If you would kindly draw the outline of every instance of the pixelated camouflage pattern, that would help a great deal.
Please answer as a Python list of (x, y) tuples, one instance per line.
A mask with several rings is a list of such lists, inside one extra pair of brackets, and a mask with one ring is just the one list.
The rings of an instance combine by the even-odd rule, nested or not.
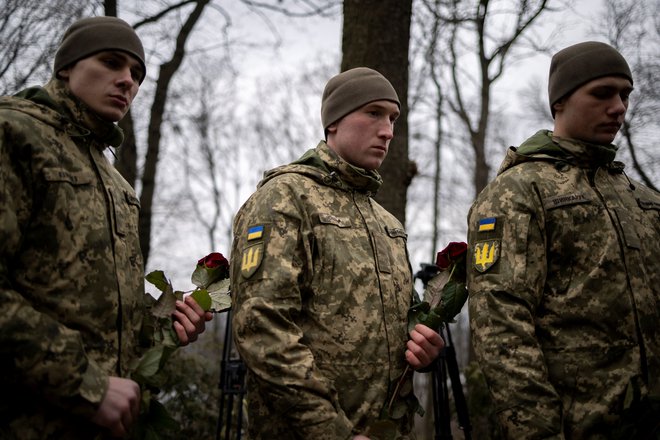
[[(468, 275), (469, 307), (473, 344), (496, 406), (504, 435), (510, 439), (577, 439), (656, 438), (641, 429), (639, 408), (651, 409), (657, 425), (658, 413), (651, 401), (660, 396), (660, 194), (628, 179), (620, 162), (612, 162), (615, 146), (595, 146), (551, 137), (551, 132), (540, 131), (519, 148), (523, 155), (510, 148), (496, 179), (478, 196), (469, 214), (469, 260), (473, 263)], [(501, 248), (496, 263), (482, 273), (475, 269), (479, 257), (473, 250), (481, 243), (497, 243)], [(494, 231), (478, 232), (478, 221), (487, 217), (497, 218)], [(615, 434), (631, 427), (636, 427), (625, 435)]]
[[(412, 277), (406, 246), (406, 236), (402, 224), (371, 198), (382, 182), (378, 174), (357, 169), (337, 157), (322, 141), (315, 150), (310, 150), (297, 162), (270, 171), (235, 217), (232, 274), (233, 318), (234, 336), (238, 350), (248, 367), (248, 405), (249, 439), (306, 439), (329, 440), (349, 438), (356, 433), (368, 433), (369, 426), (377, 420), (387, 398), (388, 388), (405, 370), (406, 314), (413, 297)], [(265, 251), (256, 271), (242, 273), (240, 259), (245, 250), (260, 243)], [(406, 411), (398, 427), (392, 425), (392, 438), (411, 439), (412, 411)], [(265, 225), (263, 236), (256, 240), (247, 240), (247, 229), (256, 225)]]
[(128, 362), (136, 356), (144, 293), (142, 260), (137, 233), (138, 202), (132, 189), (102, 154), (107, 142), (121, 143), (121, 133), (115, 125), (99, 119), (68, 93), (62, 81), (52, 80), (43, 88), (28, 89), (16, 97), (0, 97), (0, 257), (0, 301), (3, 306), (0, 316), (0, 389), (0, 438), (33, 439), (93, 439), (100, 432), (87, 419), (94, 414), (107, 386), (107, 376), (125, 376)]

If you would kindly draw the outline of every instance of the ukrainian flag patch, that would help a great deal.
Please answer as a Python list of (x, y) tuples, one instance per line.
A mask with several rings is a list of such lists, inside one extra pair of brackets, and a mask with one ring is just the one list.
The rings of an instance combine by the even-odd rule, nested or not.
[(259, 225), (257, 226), (253, 226), (249, 228), (248, 227), (247, 236), (247, 240), (249, 241), (259, 239), (263, 237), (264, 230), (264, 226), (263, 225)]
[(488, 218), (484, 218), (479, 220), (478, 225), (478, 232), (490, 231), (495, 230), (496, 222), (496, 218), (494, 217), (490, 217)]

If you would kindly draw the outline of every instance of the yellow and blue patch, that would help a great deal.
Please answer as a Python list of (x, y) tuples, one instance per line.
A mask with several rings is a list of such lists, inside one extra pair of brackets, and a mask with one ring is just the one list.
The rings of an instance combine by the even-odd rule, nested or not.
[(479, 272), (483, 273), (490, 269), (499, 259), (501, 245), (499, 240), (490, 240), (488, 241), (479, 242), (474, 245), (473, 258), (473, 267)]
[(265, 224), (264, 224), (247, 227), (246, 242), (240, 261), (241, 267), (241, 273), (244, 278), (249, 278), (256, 273), (264, 259), (265, 244), (267, 238), (268, 232)]
[(241, 269), (241, 273), (244, 278), (250, 278), (257, 270), (260, 266), (263, 260), (264, 248), (264, 242), (257, 242), (256, 244), (249, 247), (244, 250), (242, 254)]
[(263, 237), (264, 230), (264, 226), (262, 225), (257, 225), (259, 226), (255, 226), (248, 228), (247, 235), (247, 240), (249, 241), (259, 239)]
[(495, 230), (496, 222), (496, 218), (494, 217), (490, 217), (486, 218), (483, 218), (479, 220), (478, 225), (478, 232), (490, 231)]

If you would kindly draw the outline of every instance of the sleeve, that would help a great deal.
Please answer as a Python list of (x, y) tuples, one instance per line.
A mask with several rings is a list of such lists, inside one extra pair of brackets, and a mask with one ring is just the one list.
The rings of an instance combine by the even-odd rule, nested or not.
[(468, 262), (469, 311), (472, 340), (478, 362), (485, 376), (505, 438), (510, 439), (563, 439), (561, 400), (549, 380), (544, 355), (535, 334), (535, 313), (542, 299), (547, 270), (543, 210), (533, 184), (525, 187), (521, 176), (503, 174), (482, 192), (470, 210), (468, 230), (469, 249)]
[(283, 184), (273, 184), (256, 192), (237, 215), (234, 225), (234, 243), (232, 249), (232, 263), (233, 331), (237, 349), (249, 370), (258, 392), (257, 400), (267, 406), (266, 413), (286, 426), (298, 438), (310, 438), (325, 440), (351, 438), (352, 424), (340, 408), (335, 390), (330, 380), (322, 375), (315, 365), (314, 357), (299, 323), (306, 318), (302, 313), (302, 297), (301, 286), (306, 282), (311, 266), (311, 232), (305, 232), (304, 209), (296, 200), (292, 190)]
[(30, 161), (13, 151), (7, 139), (7, 132), (3, 128), (0, 132), (0, 244), (0, 302), (2, 306), (0, 317), (0, 372), (4, 390), (18, 389), (21, 393), (44, 399), (54, 405), (84, 416), (92, 417), (107, 388), (107, 376), (102, 373), (99, 367), (87, 359), (79, 333), (60, 324), (56, 319), (35, 309), (32, 302), (18, 289), (12, 270), (12, 263), (17, 258), (23, 237), (23, 229), (32, 214), (32, 193)]

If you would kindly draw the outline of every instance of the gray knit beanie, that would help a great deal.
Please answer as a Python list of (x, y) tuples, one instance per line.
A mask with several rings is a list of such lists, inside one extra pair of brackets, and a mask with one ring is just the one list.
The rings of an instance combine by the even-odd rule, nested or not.
[(141, 63), (144, 74), (140, 79), (140, 83), (143, 81), (146, 71), (144, 50), (141, 41), (132, 27), (125, 21), (115, 17), (100, 16), (80, 19), (72, 24), (65, 33), (55, 56), (54, 67), (54, 72), (57, 76), (61, 70), (66, 68), (78, 61), (101, 51), (110, 50), (117, 50), (125, 52), (133, 56)]
[(626, 61), (618, 51), (609, 45), (601, 42), (588, 41), (576, 44), (563, 49), (553, 56), (550, 67), (548, 88), (550, 108), (554, 118), (554, 112), (553, 105), (558, 101), (569, 94), (582, 85), (592, 80), (605, 76), (623, 76), (633, 82), (631, 71)]
[(321, 118), (324, 130), (330, 125), (355, 110), (371, 102), (379, 100), (388, 100), (394, 102), (400, 107), (399, 98), (391, 83), (380, 73), (372, 69), (364, 67), (358, 67), (343, 72), (330, 79), (326, 85), (322, 96), (321, 111)]

